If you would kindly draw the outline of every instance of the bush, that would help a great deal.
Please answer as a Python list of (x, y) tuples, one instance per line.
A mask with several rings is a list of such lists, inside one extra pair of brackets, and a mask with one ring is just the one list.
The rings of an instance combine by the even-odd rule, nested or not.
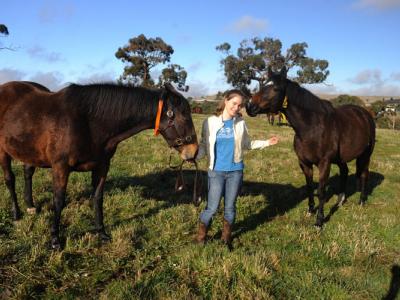
[(345, 95), (341, 95), (331, 100), (332, 103), (335, 107), (347, 104), (351, 104), (360, 106), (364, 107), (365, 105), (363, 100), (356, 96)]
[(376, 124), (378, 128), (380, 128), (393, 129), (393, 122), (394, 124), (394, 129), (398, 130), (400, 130), (400, 116), (398, 115), (387, 115), (387, 114), (382, 117), (377, 118), (376, 120)]

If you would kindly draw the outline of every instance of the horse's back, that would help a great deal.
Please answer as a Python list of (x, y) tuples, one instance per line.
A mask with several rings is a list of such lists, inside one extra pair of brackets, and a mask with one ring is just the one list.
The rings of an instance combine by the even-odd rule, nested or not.
[(336, 108), (337, 124), (336, 124), (339, 134), (339, 138), (340, 156), (343, 161), (349, 161), (366, 152), (372, 152), (375, 142), (375, 123), (370, 113), (362, 107), (354, 105), (344, 105)]
[(51, 91), (42, 85), (34, 82), (24, 81), (13, 81), (0, 85), (0, 118), (3, 116), (5, 111), (11, 106), (19, 102), (23, 102), (26, 98), (35, 97), (39, 93), (48, 93)]

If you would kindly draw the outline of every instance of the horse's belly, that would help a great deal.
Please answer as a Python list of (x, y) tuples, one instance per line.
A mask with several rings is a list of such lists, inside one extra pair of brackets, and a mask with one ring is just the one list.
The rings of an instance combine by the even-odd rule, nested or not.
[(41, 151), (39, 147), (35, 144), (33, 140), (25, 139), (21, 140), (13, 137), (6, 137), (4, 145), (4, 149), (11, 157), (15, 159), (23, 162), (30, 165), (44, 167), (50, 166), (50, 163), (44, 151)]

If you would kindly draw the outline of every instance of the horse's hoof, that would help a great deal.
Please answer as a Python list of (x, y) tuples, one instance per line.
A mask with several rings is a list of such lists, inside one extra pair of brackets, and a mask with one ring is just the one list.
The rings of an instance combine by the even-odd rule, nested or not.
[(344, 194), (339, 194), (338, 197), (338, 202), (337, 202), (339, 206), (342, 206), (346, 201), (347, 200)]
[(38, 212), (37, 211), (36, 207), (29, 207), (31, 208), (27, 208), (26, 210), (29, 215), (34, 215)]
[(51, 242), (51, 246), (52, 250), (56, 251), (60, 251), (61, 249), (61, 245), (59, 239), (57, 237), (53, 237), (55, 238), (52, 238)]
[(323, 221), (318, 219), (314, 225), (314, 227), (318, 229), (322, 229), (323, 225)]
[(20, 211), (14, 211), (13, 214), (13, 221), (18, 221), (21, 219), (22, 213), (21, 215)]
[(362, 199), (359, 203), (360, 206), (365, 206), (365, 201), (362, 201)]
[(198, 197), (193, 202), (193, 204), (197, 207), (201, 204), (202, 200), (202, 197), (200, 196)]
[(111, 241), (111, 237), (107, 234), (104, 232), (99, 232), (98, 235), (101, 241), (104, 242), (109, 242)]
[(221, 239), (222, 244), (226, 246), (230, 253), (231, 252), (233, 251), (233, 248), (232, 241), (227, 241), (229, 242), (222, 240)]
[(309, 208), (306, 214), (307, 217), (309, 217), (315, 214), (315, 209), (313, 208)]

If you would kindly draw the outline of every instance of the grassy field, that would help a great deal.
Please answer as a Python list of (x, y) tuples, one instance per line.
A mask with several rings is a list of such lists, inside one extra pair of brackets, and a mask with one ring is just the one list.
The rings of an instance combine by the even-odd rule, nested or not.
[[(307, 204), (304, 185), (305, 181), (292, 148), (293, 130), (287, 127), (272, 127), (259, 118), (247, 118), (250, 134), (257, 139), (264, 139), (275, 133), (282, 141), (276, 146), (246, 153), (244, 185), (239, 200), (232, 253), (220, 243), (222, 213), (217, 214), (209, 234), (210, 238), (205, 247), (191, 243), (197, 228), (199, 214), (205, 204), (195, 208), (190, 202), (191, 194), (189, 190), (179, 194), (174, 193), (175, 173), (168, 169), (169, 149), (161, 137), (153, 137), (150, 131), (139, 134), (121, 144), (112, 162), (105, 190), (104, 210), (106, 229), (113, 236), (110, 243), (100, 244), (93, 232), (95, 219), (89, 203), (90, 187), (90, 173), (75, 173), (70, 177), (67, 204), (62, 216), (62, 237), (65, 246), (61, 252), (49, 251), (49, 223), (51, 219), (51, 178), (49, 170), (38, 170), (34, 177), (34, 199), (41, 209), (40, 215), (32, 216), (26, 214), (16, 224), (10, 221), (10, 199), (4, 183), (0, 183), (0, 299), (44, 298), (51, 299), (297, 299), (381, 299), (389, 292), (391, 281), (398, 287), (398, 276), (392, 277), (391, 269), (400, 265), (400, 132), (380, 129), (377, 133), (377, 142), (371, 165), (371, 194), (364, 208), (358, 205), (359, 192), (355, 192), (354, 163), (350, 163), (349, 198), (343, 207), (335, 210), (338, 167), (333, 166), (329, 183), (330, 200), (325, 207), (325, 214), (330, 217), (321, 232), (314, 228), (315, 216), (306, 217)], [(19, 200), (24, 211), (22, 169), (20, 164), (14, 162)], [(194, 115), (195, 126), (199, 131), (204, 115)], [(194, 171), (186, 166), (186, 182), (190, 184)], [(202, 160), (201, 167), (205, 176), (206, 162)]]

